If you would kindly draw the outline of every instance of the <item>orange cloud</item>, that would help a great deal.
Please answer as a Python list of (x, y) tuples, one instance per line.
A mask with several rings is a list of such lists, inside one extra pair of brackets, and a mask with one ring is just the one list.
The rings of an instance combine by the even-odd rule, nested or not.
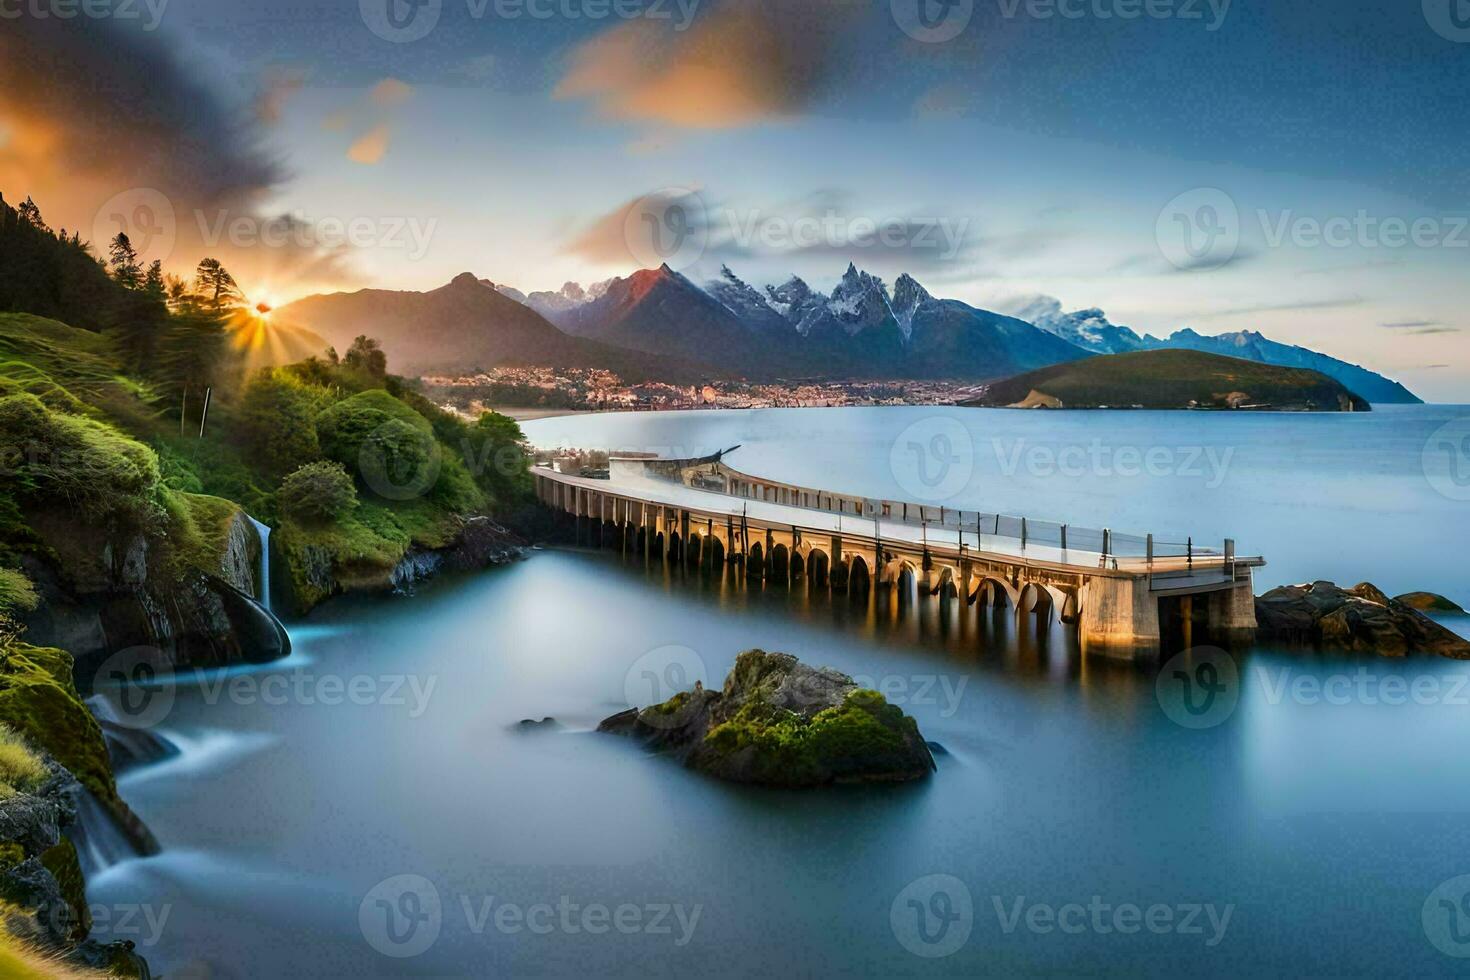
[(347, 153), (348, 159), (360, 164), (370, 165), (378, 163), (385, 154), (389, 146), (390, 132), (388, 124), (379, 124), (352, 144)]
[(659, 21), (631, 21), (585, 43), (573, 51), (571, 68), (553, 92), (557, 98), (590, 100), (604, 119), (655, 122), (690, 129), (726, 129), (798, 116), (828, 80), (834, 46), (862, 5), (852, 0), (739, 0), (720, 6), (680, 34)]

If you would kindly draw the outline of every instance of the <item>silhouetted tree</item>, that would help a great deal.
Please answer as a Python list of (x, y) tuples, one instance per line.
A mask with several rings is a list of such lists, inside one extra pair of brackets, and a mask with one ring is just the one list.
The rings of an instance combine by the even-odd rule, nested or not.
[(138, 289), (142, 281), (142, 271), (139, 265), (138, 256), (126, 232), (119, 232), (109, 244), (109, 256), (113, 278), (127, 289)]
[(241, 299), (236, 281), (217, 259), (205, 258), (196, 267), (196, 282), (205, 302), (214, 309), (218, 309), (223, 305), (231, 305)]
[(383, 379), (387, 373), (387, 360), (379, 341), (360, 334), (355, 340), (342, 361), (343, 365), (349, 369), (358, 371), (375, 379)]

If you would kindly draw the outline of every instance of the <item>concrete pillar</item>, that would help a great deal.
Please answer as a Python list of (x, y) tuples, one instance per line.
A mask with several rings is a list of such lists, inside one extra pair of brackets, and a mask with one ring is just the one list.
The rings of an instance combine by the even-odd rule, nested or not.
[(1239, 580), (1233, 589), (1208, 594), (1206, 609), (1206, 628), (1212, 639), (1217, 638), (1232, 642), (1249, 642), (1254, 639), (1257, 626), (1253, 588), (1250, 576), (1250, 569), (1244, 569), (1246, 576), (1243, 580)]
[(1127, 660), (1158, 658), (1161, 639), (1157, 599), (1150, 591), (1148, 577), (1111, 577), (1095, 576), (1088, 579), (1082, 590), (1082, 611), (1078, 632), (1083, 653)]

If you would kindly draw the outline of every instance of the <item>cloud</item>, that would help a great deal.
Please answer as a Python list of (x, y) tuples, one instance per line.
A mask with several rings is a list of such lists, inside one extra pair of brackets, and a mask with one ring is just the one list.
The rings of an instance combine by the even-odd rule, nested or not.
[(653, 18), (630, 21), (588, 41), (572, 51), (570, 68), (555, 89), (556, 98), (589, 100), (603, 119), (655, 123), (691, 129), (724, 129), (793, 118), (803, 113), (841, 68), (840, 40), (863, 5), (855, 0), (726, 0), (681, 31)]
[(205, 254), (220, 258), (247, 288), (269, 274), (279, 290), (351, 281), (346, 249), (323, 249), (294, 239), (278, 248), (239, 246), (225, 236), (212, 236), (208, 229), (242, 220), (258, 228), (270, 221), (261, 205), (279, 190), (288, 174), (264, 141), (261, 123), (278, 116), (282, 102), (299, 83), (290, 73), (268, 76), (257, 99), (232, 102), (220, 95), (225, 86), (195, 73), (205, 60), (186, 62), (176, 39), (142, 32), (119, 20), (24, 18), (6, 21), (0, 32), (0, 127), (15, 137), (0, 145), (0, 188), (18, 198), (33, 195), (51, 225), (76, 230), (99, 251), (102, 238), (113, 234), (112, 216), (145, 214), (154, 225), (147, 237), (152, 247), (142, 257), (163, 259), (167, 268), (186, 275)]
[(1195, 314), (1196, 319), (1205, 319), (1229, 316), (1247, 315), (1270, 312), (1289, 312), (1313, 310), (1346, 308), (1360, 305), (1365, 301), (1360, 297), (1342, 297), (1318, 300), (1251, 305)]
[[(765, 206), (736, 206), (695, 190), (665, 189), (624, 202), (590, 222), (567, 243), (563, 251), (598, 264), (622, 266), (661, 254), (653, 236), (660, 233), (666, 245), (676, 234), (682, 242), (697, 242), (699, 255), (711, 261), (734, 263), (782, 261), (831, 264), (874, 263), (917, 273), (969, 277), (982, 248), (1014, 254), (1042, 247), (1031, 232), (1001, 237), (985, 237), (972, 230), (970, 219), (938, 210), (929, 215), (911, 216), (863, 212), (853, 195), (825, 187), (803, 197)], [(688, 256), (694, 249), (683, 248), (680, 255)]]
[(1437, 321), (1419, 320), (1410, 320), (1406, 321), (1379, 324), (1385, 329), (1405, 331), (1409, 335), (1428, 335), (1452, 333), (1459, 333), (1461, 328), (1448, 326)]
[(352, 143), (347, 152), (348, 159), (359, 164), (370, 165), (378, 163), (387, 151), (390, 139), (390, 131), (387, 124), (379, 124)]
[(413, 86), (398, 79), (389, 77), (384, 79), (375, 85), (370, 93), (370, 99), (373, 104), (385, 108), (394, 108), (403, 104), (410, 98), (413, 92)]

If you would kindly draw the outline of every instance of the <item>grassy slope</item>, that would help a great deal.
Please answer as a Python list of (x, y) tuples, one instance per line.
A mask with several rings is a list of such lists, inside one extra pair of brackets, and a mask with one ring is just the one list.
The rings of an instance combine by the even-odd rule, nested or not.
[[(1225, 396), (1237, 392), (1249, 395), (1248, 404), (1287, 408), (1311, 405), (1323, 410), (1338, 410), (1339, 396), (1352, 394), (1337, 382), (1317, 372), (1303, 369), (1286, 368), (1195, 351), (1181, 350), (1162, 350), (1103, 356), (1053, 366), (1017, 376), (995, 384), (975, 405), (1004, 406), (1022, 402), (1032, 390), (1053, 396), (1069, 408), (1108, 407), (1185, 408), (1192, 401), (1201, 406), (1223, 406)], [(1361, 410), (1367, 403), (1352, 396)]]

